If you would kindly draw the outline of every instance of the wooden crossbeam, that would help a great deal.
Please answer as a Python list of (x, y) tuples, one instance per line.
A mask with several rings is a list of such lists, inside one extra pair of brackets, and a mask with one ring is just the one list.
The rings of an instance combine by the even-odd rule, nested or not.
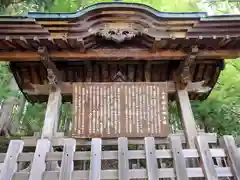
[[(147, 170), (145, 169), (133, 169), (129, 171), (129, 175), (131, 179), (147, 179)], [(174, 178), (176, 177), (173, 168), (164, 168), (158, 170), (159, 174), (158, 178)], [(118, 179), (118, 170), (116, 169), (112, 169), (110, 170), (102, 170), (101, 172), (101, 176), (108, 180), (117, 179)], [(203, 178), (205, 177), (203, 173), (201, 168), (188, 168), (188, 177), (191, 178)], [(72, 180), (87, 179), (89, 178), (89, 170), (85, 170), (87, 171), (74, 171)], [(231, 171), (228, 167), (224, 167), (222, 168), (217, 168), (218, 176), (225, 177), (232, 177)], [(49, 172), (45, 172), (45, 174), (42, 180), (59, 180), (57, 179), (59, 172), (57, 171), (51, 171), (53, 172), (47, 171)], [(20, 178), (16, 180), (28, 180), (28, 173), (24, 173), (18, 172), (19, 173), (15, 173), (15, 177), (19, 177)]]
[[(128, 150), (127, 153), (128, 154), (127, 159), (144, 159), (146, 158), (145, 151), (143, 150)], [(172, 153), (172, 149), (166, 149), (162, 150), (156, 150), (156, 158), (159, 159), (169, 159), (173, 157)], [(74, 160), (77, 161), (81, 160), (88, 161), (90, 160), (90, 152), (88, 151), (76, 151), (78, 152), (74, 152)], [(119, 151), (113, 150), (115, 151), (102, 151), (102, 154), (101, 159), (103, 160), (118, 159)], [(48, 161), (61, 161), (63, 153), (61, 152), (48, 152), (45, 160)], [(186, 158), (198, 158), (199, 156), (199, 152), (195, 149), (183, 149), (183, 157)], [(226, 154), (224, 150), (219, 148), (213, 148), (215, 149), (210, 149), (210, 153), (212, 157), (218, 157), (218, 158), (222, 157), (226, 157)], [(18, 159), (16, 159), (20, 162), (25, 162), (30, 161), (33, 159), (34, 153), (20, 153)], [(1, 153), (0, 156), (0, 162), (3, 162), (6, 155), (6, 153)], [(240, 151), (239, 147), (237, 151)]]
[[(22, 139), (24, 142), (25, 146), (29, 147), (36, 146), (37, 140), (40, 138), (38, 137), (34, 137), (30, 136), (32, 137), (22, 137)], [(197, 132), (197, 134), (205, 135), (207, 142), (212, 143), (216, 143), (217, 141), (217, 135), (214, 133), (207, 133)], [(64, 138), (68, 138), (69, 137), (65, 137), (61, 136), (62, 137), (53, 136), (51, 140), (53, 146), (61, 146)], [(142, 145), (144, 144), (144, 140), (140, 138), (130, 138), (129, 140), (128, 138), (128, 143), (134, 145)], [(103, 145), (116, 145), (118, 144), (118, 140), (116, 139), (103, 139), (102, 142)], [(86, 139), (76, 139), (76, 142), (78, 146), (81, 145), (88, 145), (92, 142), (90, 140)], [(170, 136), (179, 136), (181, 140), (181, 143), (187, 143), (187, 140), (182, 132), (174, 134), (170, 134)], [(155, 138), (156, 145), (157, 144), (169, 144), (169, 141), (166, 139), (168, 138)], [(10, 140), (7, 140), (7, 144), (9, 141)]]
[(49, 83), (50, 86), (51, 84), (51, 90), (56, 90), (57, 86), (62, 80), (61, 74), (59, 70), (57, 68), (55, 64), (55, 63), (50, 60), (48, 52), (46, 47), (40, 47), (39, 46), (38, 51), (40, 55), (40, 60), (46, 69), (47, 71), (47, 76)]
[(180, 64), (178, 68), (174, 73), (174, 78), (176, 82), (176, 84), (180, 89), (184, 89), (191, 80), (191, 74), (190, 69), (194, 62), (197, 56), (198, 51), (199, 51), (197, 47), (192, 47), (192, 51), (189, 54), (185, 59), (184, 61), (180, 62)]
[[(138, 49), (98, 49), (92, 50), (84, 53), (77, 51), (55, 51), (49, 52), (49, 58), (59, 61), (64, 60), (72, 60), (70, 61), (78, 60), (76, 61), (83, 60), (96, 60), (100, 61), (105, 60), (113, 61), (118, 60), (129, 60), (127, 59), (136, 60), (148, 60), (146, 61), (153, 60), (183, 60), (187, 57), (187, 53), (182, 51), (172, 50), (161, 50), (154, 52), (148, 50)], [(36, 52), (28, 51), (23, 52), (17, 51), (12, 52), (0, 52), (0, 61), (40, 61), (40, 54)], [(212, 51), (204, 50), (200, 51), (196, 57), (196, 59), (232, 59), (240, 57), (240, 50), (216, 50)]]
[[(49, 94), (49, 90), (51, 87), (51, 85), (37, 85), (33, 84), (30, 86), (34, 88), (32, 89), (23, 89), (23, 93), (24, 92), (30, 95), (47, 95)], [(186, 89), (186, 91), (190, 92), (205, 93), (210, 91), (211, 89), (211, 88), (207, 86), (202, 86), (204, 85), (204, 81), (199, 81), (201, 82), (196, 82), (188, 83), (188, 84), (185, 89)], [(72, 83), (62, 83), (58, 85), (58, 87), (61, 91), (62, 94), (67, 95), (71, 95), (73, 91), (73, 87)], [(176, 91), (175, 83), (172, 81), (168, 81), (167, 84), (168, 93), (175, 93)], [(160, 83), (162, 82), (158, 82), (158, 84)], [(149, 82), (152, 83), (154, 82)]]
[[(23, 146), (23, 141), (12, 141), (5, 156), (4, 164), (0, 168), (0, 177), (4, 180), (6, 179), (11, 180), (26, 180), (30, 179), (53, 180), (58, 180), (67, 179), (71, 180), (84, 179), (92, 179), (96, 180), (103, 179), (141, 179), (146, 178), (155, 180), (161, 178), (173, 178), (185, 180), (191, 178), (201, 178), (215, 180), (226, 177), (231, 178), (235, 176), (239, 169), (238, 156), (240, 155), (240, 151), (236, 149), (233, 138), (231, 137), (224, 137), (226, 143), (225, 144), (224, 149), (210, 149), (204, 136), (197, 136), (195, 140), (197, 149), (182, 149), (179, 136), (169, 136), (170, 145), (169, 149), (160, 150), (156, 149), (156, 142), (154, 137), (145, 137), (144, 142), (145, 150), (129, 150), (128, 147), (130, 141), (126, 138), (122, 137), (118, 139), (118, 150), (110, 151), (102, 147), (102, 140), (98, 138), (93, 139), (91, 143), (91, 151), (83, 151), (75, 152), (76, 139), (65, 139), (61, 142), (64, 147), (63, 152), (49, 152), (50, 148), (50, 141), (46, 139), (39, 140), (36, 148), (35, 153), (21, 153)], [(235, 168), (225, 167), (214, 166), (212, 158), (218, 157), (223, 158), (229, 158), (231, 156), (230, 160), (232, 164), (229, 165)], [(101, 160), (120, 160), (118, 169), (113, 169), (109, 168), (105, 169), (101, 169)], [(82, 170), (73, 170), (73, 160), (80, 161), (90, 160), (90, 168)], [(146, 159), (146, 165), (140, 169), (130, 169), (129, 165), (133, 159)], [(16, 164), (23, 161), (24, 162), (32, 162), (31, 168), (31, 172), (22, 171), (16, 172)], [(202, 166), (194, 167), (186, 167), (185, 160), (193, 158), (198, 158), (200, 157), (202, 161)], [(175, 167), (158, 167), (157, 163), (157, 159), (172, 159)], [(53, 161), (61, 161), (61, 170), (52, 170), (46, 169), (46, 164)], [(233, 155), (236, 159), (232, 160)]]

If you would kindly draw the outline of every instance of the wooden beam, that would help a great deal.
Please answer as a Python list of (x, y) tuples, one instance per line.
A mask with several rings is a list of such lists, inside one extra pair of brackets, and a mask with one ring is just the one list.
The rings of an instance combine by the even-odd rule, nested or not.
[(62, 99), (61, 93), (60, 89), (58, 89), (54, 92), (50, 92), (48, 102), (46, 111), (45, 116), (44, 123), (42, 131), (42, 138), (46, 138), (50, 139), (55, 135), (57, 131), (59, 118), (60, 114), (60, 110)]
[[(24, 137), (15, 137), (11, 139), (1, 138), (0, 141), (1, 144), (9, 144), (10, 140), (18, 139), (21, 138), (24, 142), (24, 146), (27, 147), (32, 147), (36, 146), (37, 142), (37, 140), (41, 137), (39, 136), (26, 136)], [(63, 146), (63, 142), (65, 138), (70, 138), (67, 136), (58, 136), (58, 132), (56, 135), (57, 136), (52, 137), (51, 142), (52, 146)], [(203, 135), (204, 135), (208, 142), (211, 143), (216, 143), (217, 141), (217, 135), (214, 133), (207, 133), (199, 132), (198, 130), (198, 134)], [(143, 145), (144, 143), (143, 139), (141, 138), (130, 138), (129, 140), (128, 138), (128, 143), (134, 145)], [(103, 145), (117, 145), (117, 139), (104, 139), (102, 142)], [(87, 139), (76, 139), (77, 146), (83, 145), (81, 146), (89, 145), (90, 143), (91, 142)], [(176, 132), (175, 134), (171, 134), (168, 136), (179, 136), (182, 143), (185, 144), (186, 142), (185, 135), (181, 132)], [(155, 138), (156, 144), (167, 144), (169, 143), (168, 139), (164, 138)], [(0, 162), (1, 160), (1, 155), (0, 157)]]
[[(31, 84), (31, 87), (33, 87), (33, 89), (27, 89), (23, 88), (23, 92), (28, 94), (31, 95), (48, 95), (51, 88), (51, 86), (47, 84), (45, 85), (41, 85)], [(200, 82), (189, 83), (186, 87), (186, 91), (190, 92), (205, 93), (211, 90), (211, 88), (206, 86), (204, 86), (203, 87), (204, 81), (200, 81)], [(71, 95), (73, 91), (72, 83), (61, 83), (60, 85), (59, 83), (59, 88), (60, 88), (63, 95)], [(176, 90), (175, 84), (173, 81), (169, 81), (168, 84), (168, 91), (169, 93), (173, 93), (177, 91)], [(158, 84), (162, 82), (157, 82)], [(151, 83), (155, 83), (153, 82), (148, 82)]]
[[(55, 60), (59, 61), (63, 60), (67, 61), (92, 60), (107, 60), (111, 61), (122, 60), (140, 60), (138, 59), (145, 60), (183, 60), (187, 57), (187, 53), (182, 51), (174, 50), (161, 50), (154, 52), (152, 52), (146, 49), (96, 49), (84, 53), (77, 51), (55, 51), (49, 52), (49, 57), (55, 61)], [(40, 55), (38, 52), (28, 51), (21, 52), (17, 51), (11, 52), (0, 52), (0, 61), (40, 61)], [(213, 51), (203, 50), (198, 53), (196, 59), (225, 59), (230, 58), (228, 59), (238, 58), (240, 55), (240, 50), (217, 50)]]
[[(130, 179), (148, 179), (147, 169), (130, 169), (129, 172)], [(158, 177), (155, 178), (157, 179), (164, 179), (176, 178), (175, 173), (173, 168), (161, 168), (163, 169), (158, 169)], [(203, 169), (198, 167), (196, 168), (187, 168), (188, 174), (189, 179), (194, 179), (198, 178), (205, 179), (202, 170)], [(105, 179), (118, 179), (118, 169), (110, 169), (106, 170), (101, 170), (101, 176)], [(75, 180), (84, 179), (88, 179), (90, 171), (88, 170), (82, 171), (84, 170), (78, 170), (73, 172), (73, 176), (72, 179)], [(58, 180), (59, 172), (57, 171), (49, 171), (45, 172), (42, 180)], [(226, 167), (221, 167), (223, 168), (218, 168), (217, 171), (219, 177), (226, 177), (226, 179), (230, 176), (231, 178), (232, 174), (230, 170), (230, 169)], [(28, 180), (29, 173), (25, 172), (16, 172), (14, 176), (13, 180)]]
[(49, 82), (53, 83), (52, 81), (57, 81), (54, 83), (57, 83), (57, 82), (62, 80), (61, 75), (61, 74), (57, 68), (54, 62), (51, 61), (46, 47), (39, 47), (38, 52), (40, 55), (40, 60), (46, 69), (48, 73), (48, 78)]
[(199, 51), (197, 47), (192, 47), (192, 51), (189, 54), (184, 61), (181, 61), (179, 66), (178, 68), (174, 73), (174, 78), (176, 82), (176, 85), (181, 89), (185, 89), (188, 83), (192, 81), (191, 77), (191, 73), (190, 70), (192, 65), (193, 65), (197, 55), (198, 51)]
[(193, 114), (190, 102), (187, 90), (177, 90), (177, 95), (181, 112), (181, 119), (185, 135), (187, 140), (187, 145), (188, 143), (189, 148), (195, 148), (194, 138), (195, 138), (197, 134), (196, 125), (196, 123)]

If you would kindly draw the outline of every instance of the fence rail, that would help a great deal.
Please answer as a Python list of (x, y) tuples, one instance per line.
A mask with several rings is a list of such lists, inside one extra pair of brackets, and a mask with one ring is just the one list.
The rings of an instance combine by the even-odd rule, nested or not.
[[(221, 177), (235, 177), (235, 179), (240, 179), (240, 150), (236, 147), (235, 142), (232, 136), (223, 136), (220, 140), (220, 148), (210, 148), (209, 143), (205, 135), (198, 135), (195, 139), (196, 149), (184, 149), (179, 136), (170, 136), (168, 140), (170, 144), (164, 149), (157, 145), (154, 137), (147, 137), (143, 138), (143, 144), (141, 143), (136, 150), (129, 146), (129, 139), (122, 137), (117, 139), (117, 146), (112, 149), (105, 148), (102, 139), (98, 138), (92, 139), (91, 144), (89, 148), (77, 148), (75, 139), (69, 138), (63, 139), (62, 144), (63, 148), (61, 152), (52, 152), (51, 143), (48, 139), (38, 139), (35, 152), (23, 152), (24, 146), (24, 141), (20, 140), (12, 140), (9, 145), (7, 152), (0, 154), (0, 180), (74, 180), (87, 179), (91, 180), (110, 179), (118, 179), (122, 180), (131, 179), (143, 179), (156, 180), (160, 178), (176, 178), (182, 180), (192, 177), (196, 178), (201, 177), (205, 179), (217, 179)], [(191, 159), (195, 161), (194, 166), (187, 162)], [(51, 166), (54, 162), (58, 165), (54, 168)]]

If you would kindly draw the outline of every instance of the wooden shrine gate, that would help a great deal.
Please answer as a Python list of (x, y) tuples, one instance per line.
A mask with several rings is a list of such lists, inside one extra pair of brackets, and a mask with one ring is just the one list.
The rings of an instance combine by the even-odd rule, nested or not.
[[(220, 149), (215, 135), (197, 131), (196, 124), (191, 107), (190, 100), (201, 100), (206, 98), (216, 83), (221, 71), (224, 67), (224, 58), (238, 58), (240, 54), (240, 16), (208, 16), (204, 13), (163, 13), (145, 5), (130, 3), (102, 3), (91, 6), (75, 13), (54, 14), (34, 13), (19, 17), (0, 16), (0, 61), (9, 61), (11, 70), (20, 89), (29, 102), (48, 102), (42, 131), (40, 136), (10, 141), (8, 149), (5, 153), (0, 154), (0, 180), (74, 180), (87, 179), (91, 180), (110, 179), (147, 179), (151, 180), (175, 178), (182, 180), (198, 178), (213, 180), (223, 178), (240, 179), (240, 154), (232, 136), (225, 136), (220, 139)], [(71, 136), (59, 136), (58, 127), (62, 102), (73, 102), (73, 123)], [(179, 134), (170, 134), (168, 122), (168, 100), (177, 100), (180, 110), (183, 133)], [(25, 152), (25, 147), (35, 147), (34, 152)]]

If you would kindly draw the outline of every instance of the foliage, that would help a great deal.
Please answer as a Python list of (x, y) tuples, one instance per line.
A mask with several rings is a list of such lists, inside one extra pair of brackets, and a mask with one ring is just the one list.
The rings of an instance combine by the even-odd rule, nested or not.
[[(22, 14), (30, 10), (31, 11), (40, 11), (38, 10), (49, 12), (75, 12), (87, 6), (100, 2), (112, 2), (112, 0), (57, 0), (28, 0), (10, 1), (6, 0), (1, 2), (1, 0), (0, 1), (0, 5), (2, 4), (3, 9), (0, 9), (0, 11), (2, 11), (6, 14)], [(182, 12), (184, 11), (189, 12), (194, 11), (198, 11), (199, 9), (197, 4), (197, 0), (171, 0), (171, 3), (165, 0), (125, 0), (125, 2), (136, 2), (148, 5), (153, 7), (161, 11)]]
[(127, 2), (136, 2), (148, 5), (155, 8), (156, 9), (165, 12), (188, 12), (199, 11), (199, 9), (197, 5), (197, 1), (195, 0), (171, 0), (171, 4), (169, 1), (163, 0), (124, 0)]
[(10, 81), (12, 76), (10, 72), (9, 71), (8, 64), (4, 62), (3, 62), (1, 63), (0, 64), (0, 80), (1, 78), (0, 85), (0, 101), (11, 95), (11, 97), (14, 93), (10, 91), (9, 87), (8, 86), (8, 85)]
[(226, 60), (226, 69), (222, 73), (216, 86), (211, 94), (208, 99), (203, 102), (192, 102), (194, 113), (196, 118), (200, 124), (204, 124), (206, 131), (211, 132), (216, 132), (220, 135), (227, 134), (240, 135), (240, 110), (239, 106), (240, 102), (240, 84), (239, 86), (240, 76), (239, 74), (240, 70), (240, 62), (236, 61), (230, 61)]
[(240, 11), (240, 1), (238, 0), (202, 0), (202, 3), (207, 6), (211, 9), (211, 12), (212, 10), (214, 14), (218, 14), (237, 13)]
[(33, 135), (34, 132), (40, 132), (43, 125), (43, 121), (45, 114), (46, 104), (33, 104), (27, 103), (25, 107), (25, 111), (23, 114), (23, 116), (20, 123), (22, 124), (20, 132), (22, 134), (29, 135)]
[(2, 12), (5, 14), (20, 14), (24, 12), (24, 11), (35, 10), (40, 10), (47, 9), (48, 7), (53, 5), (53, 1), (55, 0), (0, 0), (0, 12)]

